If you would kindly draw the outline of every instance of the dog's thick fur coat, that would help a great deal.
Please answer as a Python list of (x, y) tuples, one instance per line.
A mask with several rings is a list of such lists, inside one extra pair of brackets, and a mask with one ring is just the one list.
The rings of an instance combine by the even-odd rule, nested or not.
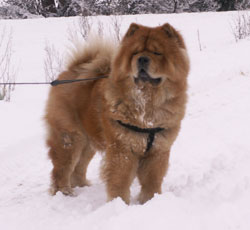
[[(83, 51), (74, 54), (67, 70), (60, 75), (57, 79), (67, 79), (90, 78), (101, 76), (109, 76), (107, 78), (89, 82), (60, 85), (51, 89), (47, 105), (46, 120), (48, 127), (48, 134), (47, 143), (49, 147), (49, 155), (53, 163), (52, 178), (52, 186), (51, 190), (54, 195), (58, 190), (67, 195), (73, 195), (72, 188), (76, 186), (84, 186), (89, 184), (86, 178), (86, 172), (88, 164), (96, 151), (105, 152), (101, 175), (106, 184), (108, 201), (120, 196), (127, 204), (130, 200), (130, 186), (136, 175), (141, 185), (141, 191), (139, 197), (139, 202), (144, 203), (153, 197), (155, 193), (161, 193), (161, 187), (162, 181), (168, 167), (170, 149), (179, 132), (181, 120), (184, 118), (186, 99), (187, 77), (189, 69), (189, 62), (183, 38), (173, 27), (168, 24), (154, 28), (146, 27), (132, 23), (129, 29), (118, 47), (98, 39), (87, 43)], [(148, 134), (136, 132), (120, 125), (117, 121), (144, 129), (160, 127), (164, 130), (156, 134), (151, 148), (146, 152)]]

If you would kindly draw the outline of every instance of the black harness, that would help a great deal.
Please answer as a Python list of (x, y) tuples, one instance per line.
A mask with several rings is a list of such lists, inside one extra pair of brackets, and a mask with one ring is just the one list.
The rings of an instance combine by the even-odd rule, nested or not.
[(153, 144), (155, 138), (155, 134), (159, 132), (164, 130), (164, 128), (156, 127), (158, 128), (145, 128), (145, 129), (134, 126), (133, 125), (127, 124), (124, 123), (119, 120), (117, 122), (122, 126), (127, 128), (135, 132), (142, 133), (147, 133), (148, 135), (147, 141), (147, 145), (146, 152), (148, 152), (151, 148)]

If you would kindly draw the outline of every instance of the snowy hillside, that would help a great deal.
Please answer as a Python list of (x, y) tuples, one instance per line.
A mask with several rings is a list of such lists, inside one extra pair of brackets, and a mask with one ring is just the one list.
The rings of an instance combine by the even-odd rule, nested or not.
[[(206, 13), (194, 14), (123, 16), (122, 33), (132, 21), (150, 26), (154, 26), (168, 22), (177, 28), (184, 36), (191, 60), (191, 72), (189, 76), (189, 99), (186, 116), (183, 122), (180, 134), (172, 149), (169, 170), (163, 184), (163, 195), (157, 195), (144, 205), (137, 205), (136, 198), (140, 188), (136, 180), (132, 187), (132, 204), (128, 207), (119, 198), (107, 203), (104, 185), (99, 178), (98, 170), (101, 156), (96, 154), (88, 170), (88, 177), (92, 183), (92, 187), (76, 188), (77, 197), (66, 197), (59, 193), (55, 197), (48, 196), (49, 176), (52, 167), (47, 155), (47, 149), (45, 145), (45, 127), (42, 119), (49, 86), (16, 86), (11, 102), (0, 102), (0, 229), (8, 230), (51, 229), (123, 230), (167, 230), (212, 230), (250, 230), (250, 62), (250, 38), (235, 42), (230, 25), (232, 17), (238, 13)], [(0, 21), (0, 25), (13, 28), (13, 38), (14, 60), (18, 69), (17, 82), (26, 81), (36, 82), (45, 80), (43, 65), (45, 54), (44, 49), (46, 41), (53, 45), (62, 53), (66, 53), (69, 46), (68, 35), (68, 28), (77, 22), (77, 18), (44, 19)], [(109, 34), (110, 17), (100, 17), (97, 19), (105, 23), (105, 33)], [(198, 30), (202, 51), (200, 51), (198, 39)]]

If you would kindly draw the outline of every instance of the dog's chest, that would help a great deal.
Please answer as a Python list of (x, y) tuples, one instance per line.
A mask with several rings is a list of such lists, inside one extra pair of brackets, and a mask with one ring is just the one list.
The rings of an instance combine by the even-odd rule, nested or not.
[(134, 119), (140, 124), (144, 127), (149, 128), (153, 127), (154, 125), (154, 115), (153, 110), (152, 95), (143, 91), (139, 89), (135, 89), (133, 92), (133, 97), (134, 111), (135, 109), (134, 115)]
[(147, 142), (148, 134), (139, 133), (129, 130), (125, 130), (125, 131), (117, 133), (117, 139), (121, 142), (123, 143), (124, 148), (128, 149), (130, 151), (134, 154), (139, 156), (143, 156), (145, 154), (147, 147)]

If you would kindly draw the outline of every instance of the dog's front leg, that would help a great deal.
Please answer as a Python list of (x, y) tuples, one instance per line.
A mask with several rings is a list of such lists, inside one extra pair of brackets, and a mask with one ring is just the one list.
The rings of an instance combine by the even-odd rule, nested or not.
[(103, 179), (105, 180), (108, 200), (109, 201), (117, 197), (121, 197), (125, 203), (129, 204), (130, 200), (130, 186), (135, 176), (138, 163), (138, 159), (128, 150), (122, 146), (118, 146), (118, 144), (110, 146), (107, 150), (102, 170), (103, 170)]
[(169, 151), (155, 150), (152, 149), (148, 154), (148, 156), (140, 160), (138, 169), (137, 174), (139, 181), (141, 185), (141, 191), (139, 197), (139, 201), (142, 205), (153, 197), (155, 193), (161, 194), (161, 185), (166, 172), (168, 167), (169, 153)]

